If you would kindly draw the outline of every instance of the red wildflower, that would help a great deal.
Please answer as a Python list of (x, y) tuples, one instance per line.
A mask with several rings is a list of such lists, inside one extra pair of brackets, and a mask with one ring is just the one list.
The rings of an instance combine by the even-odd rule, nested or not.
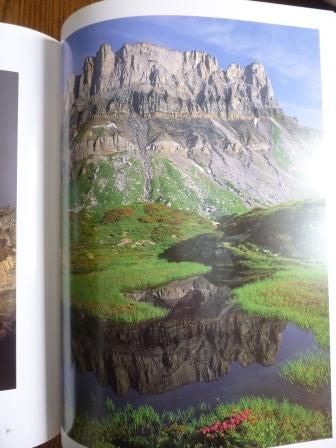
[(244, 409), (243, 411), (235, 413), (230, 417), (221, 422), (217, 421), (210, 425), (202, 428), (198, 432), (202, 435), (208, 438), (213, 439), (216, 437), (223, 437), (226, 431), (235, 429), (239, 427), (243, 422), (248, 421), (251, 414), (251, 411), (248, 409)]

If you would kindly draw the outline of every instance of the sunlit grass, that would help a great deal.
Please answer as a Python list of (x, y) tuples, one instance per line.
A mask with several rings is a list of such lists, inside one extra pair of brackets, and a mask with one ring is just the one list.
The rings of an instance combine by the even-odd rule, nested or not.
[(304, 354), (296, 359), (287, 362), (280, 365), (280, 374), (292, 384), (297, 384), (311, 391), (314, 391), (319, 388), (326, 386), (330, 383), (330, 359), (328, 355), (321, 351)]
[(133, 322), (166, 316), (166, 310), (149, 304), (127, 299), (126, 291), (142, 290), (176, 280), (208, 272), (210, 268), (200, 264), (190, 262), (170, 263), (166, 260), (153, 257), (141, 260), (135, 257), (119, 257), (109, 269), (90, 273), (72, 276), (71, 283), (72, 303), (77, 307), (96, 317), (107, 318), (121, 322)]
[[(240, 446), (252, 448), (263, 448), (326, 438), (331, 436), (331, 419), (329, 415), (325, 415), (318, 411), (308, 410), (299, 405), (288, 402), (256, 397), (243, 397), (239, 401), (226, 404), (219, 404), (214, 409), (210, 410), (203, 406), (197, 409), (191, 408), (184, 411), (178, 410), (159, 413), (147, 405), (136, 408), (128, 404), (121, 409), (116, 408), (111, 400), (107, 401), (106, 406), (107, 416), (98, 420), (83, 416), (77, 416), (70, 434), (76, 441), (92, 448), (108, 448), (120, 446), (154, 448), (196, 448), (221, 446), (223, 448), (236, 448)], [(252, 417), (235, 430), (230, 430), (216, 442), (200, 435), (199, 430), (216, 422), (223, 421), (235, 414), (248, 409)]]
[(133, 300), (127, 297), (128, 292), (155, 287), (173, 281), (209, 272), (211, 268), (200, 263), (188, 262), (170, 262), (158, 256), (167, 248), (179, 241), (214, 230), (214, 226), (210, 221), (191, 212), (173, 209), (157, 203), (137, 204), (123, 206), (107, 211), (100, 221), (84, 214), (73, 217), (71, 236), (72, 241), (71, 258), (71, 271), (70, 284), (72, 305), (93, 316), (129, 323), (150, 319), (164, 317), (168, 311), (154, 305)]
[(241, 199), (237, 194), (232, 192), (227, 188), (219, 185), (209, 179), (209, 177), (197, 168), (187, 169), (182, 173), (179, 167), (169, 160), (158, 155), (152, 156), (152, 167), (155, 174), (152, 180), (151, 187), (151, 198), (154, 202), (157, 198), (161, 197), (170, 202), (176, 207), (194, 211), (203, 214), (205, 209), (209, 208), (213, 209), (213, 215), (218, 218), (222, 216), (243, 213), (247, 210)]
[(236, 245), (225, 244), (237, 258), (237, 266), (252, 272), (254, 271), (258, 274), (267, 273), (269, 274), (276, 271), (288, 268), (288, 264), (293, 265), (299, 264), (295, 260), (281, 256), (275, 256), (271, 251), (263, 249), (252, 243), (247, 243)]
[(328, 302), (327, 275), (324, 269), (296, 266), (285, 270), (277, 272), (267, 279), (248, 284), (235, 290), (236, 300), (242, 307), (247, 312), (294, 322), (303, 329), (311, 330), (322, 347), (329, 347), (329, 325)]

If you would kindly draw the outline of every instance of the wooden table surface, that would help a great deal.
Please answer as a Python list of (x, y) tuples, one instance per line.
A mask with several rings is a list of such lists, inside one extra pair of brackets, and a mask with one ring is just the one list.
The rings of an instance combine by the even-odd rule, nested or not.
[[(96, 0), (0, 0), (0, 21), (3, 22), (15, 24), (32, 28), (59, 39), (61, 27), (66, 18), (75, 11), (84, 6), (94, 3)], [(268, 2), (289, 4), (293, 5), (332, 9), (332, 6), (328, 5), (327, 2), (318, 0), (306, 0), (302, 1), (298, 0), (263, 0)], [(39, 447), (41, 448), (61, 448), (59, 437)]]
[(0, 0), (0, 21), (3, 22), (16, 24), (28, 27), (40, 31), (53, 37), (59, 40), (61, 27), (67, 17), (80, 8), (95, 2), (94, 0)]

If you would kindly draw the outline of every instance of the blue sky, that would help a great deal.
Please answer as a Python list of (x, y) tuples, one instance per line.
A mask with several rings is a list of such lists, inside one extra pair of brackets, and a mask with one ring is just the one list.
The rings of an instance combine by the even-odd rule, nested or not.
[(67, 47), (65, 52), (65, 77), (72, 73), (80, 73), (84, 58), (89, 55), (94, 55), (101, 43), (109, 43), (115, 52), (125, 43), (148, 42), (179, 50), (203, 50), (218, 58), (220, 66), (224, 69), (233, 62), (244, 66), (253, 62), (258, 62), (264, 65), (272, 83), (277, 98), (286, 113), (297, 117), (302, 124), (316, 128), (321, 128), (321, 96), (319, 34), (316, 30), (233, 20), (190, 17), (168, 16), (153, 16), (111, 20), (88, 26), (72, 34), (67, 40)]

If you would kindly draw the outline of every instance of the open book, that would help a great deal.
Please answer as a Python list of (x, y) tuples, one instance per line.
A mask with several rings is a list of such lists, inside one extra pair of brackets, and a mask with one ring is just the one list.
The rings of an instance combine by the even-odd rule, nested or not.
[(330, 12), (244, 1), (130, 0), (118, 3), (108, 0), (82, 9), (65, 21), (61, 43), (31, 30), (8, 25), (0, 25), (0, 448), (31, 448), (62, 432), (63, 448), (201, 448), (205, 447), (250, 448), (286, 446), (335, 447), (333, 392), (335, 368), (335, 201), (332, 191), (334, 168), (334, 131), (336, 120), (336, 17)]

